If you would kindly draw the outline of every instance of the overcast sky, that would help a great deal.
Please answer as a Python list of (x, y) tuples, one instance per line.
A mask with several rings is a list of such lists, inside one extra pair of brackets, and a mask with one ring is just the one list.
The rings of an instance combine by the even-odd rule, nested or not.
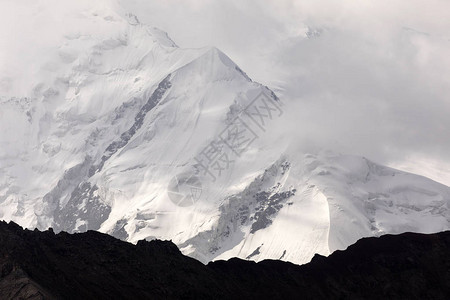
[(283, 129), (292, 131), (292, 136), (307, 147), (326, 148), (341, 152), (367, 156), (374, 161), (422, 174), (450, 186), (450, 1), (384, 0), (371, 1), (265, 0), (192, 1), (178, 0), (154, 1), (142, 0), (121, 0), (121, 6), (137, 15), (140, 20), (167, 31), (180, 47), (216, 46), (226, 53), (253, 79), (269, 86), (292, 107), (285, 116), (296, 125)]

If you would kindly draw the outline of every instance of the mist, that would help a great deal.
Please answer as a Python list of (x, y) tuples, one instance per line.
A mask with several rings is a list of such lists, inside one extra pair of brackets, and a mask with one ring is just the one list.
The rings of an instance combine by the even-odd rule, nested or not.
[(176, 1), (136, 1), (120, 1), (126, 9), (133, 12), (143, 21), (165, 30), (182, 47), (216, 46), (226, 53), (254, 80), (269, 86), (289, 107), (279, 125), (281, 130), (291, 131), (292, 140), (310, 149), (328, 149), (332, 151), (365, 156), (377, 162), (427, 176), (450, 186), (450, 122), (448, 116), (450, 112), (450, 17), (450, 3), (445, 1), (289, 1)]

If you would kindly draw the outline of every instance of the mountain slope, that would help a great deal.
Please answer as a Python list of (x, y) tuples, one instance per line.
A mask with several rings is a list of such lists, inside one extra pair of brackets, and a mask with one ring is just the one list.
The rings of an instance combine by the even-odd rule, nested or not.
[[(258, 261), (267, 258), (306, 263), (317, 253), (324, 255), (346, 247), (362, 237), (409, 231), (430, 233), (450, 229), (449, 203), (450, 189), (431, 180), (378, 165), (364, 158), (323, 152), (305, 153), (284, 129), (295, 125), (283, 119), (283, 113), (291, 108), (290, 103), (282, 103), (270, 89), (252, 81), (232, 60), (216, 48), (180, 49), (164, 32), (141, 23), (135, 16), (123, 13), (106, 1), (51, 16), (64, 21), (52, 37), (42, 37), (37, 47), (29, 50), (35, 60), (28, 62), (34, 76), (17, 76), (8, 68), (3, 73), (0, 100), (0, 184), (0, 219), (14, 221), (26, 227), (73, 232), (98, 230), (131, 242), (146, 239), (172, 239), (184, 253), (205, 262), (237, 256)], [(37, 23), (42, 16), (29, 15)]]
[(225, 259), (235, 256), (252, 259), (257, 261), (266, 258), (281, 259), (299, 263), (306, 263), (317, 253), (327, 255), (338, 249), (344, 249), (362, 237), (411, 231), (429, 233), (447, 230), (450, 221), (449, 208), (450, 197), (449, 188), (425, 178), (378, 165), (364, 158), (326, 153), (316, 155), (290, 154), (286, 151), (283, 157), (266, 170), (241, 192), (231, 196), (220, 206), (220, 216), (213, 230), (206, 230), (187, 242), (196, 246), (191, 255), (204, 261), (211, 259)]

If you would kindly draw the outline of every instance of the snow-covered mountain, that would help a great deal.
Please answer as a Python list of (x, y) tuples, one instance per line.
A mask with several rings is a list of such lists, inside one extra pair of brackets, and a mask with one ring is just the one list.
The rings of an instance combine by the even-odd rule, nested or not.
[(283, 113), (290, 109), (289, 102), (284, 103), (268, 88), (251, 80), (232, 60), (216, 48), (180, 49), (164, 32), (139, 22), (136, 16), (101, 7), (63, 16), (68, 23), (57, 37), (35, 51), (36, 57), (23, 77), (6, 72), (1, 79), (0, 118), (0, 218), (14, 221), (24, 226), (70, 231), (99, 230), (132, 242), (142, 239), (172, 239), (184, 252), (205, 262), (235, 256), (256, 260), (270, 258), (302, 263), (308, 262), (316, 252), (326, 255), (337, 249), (343, 249), (361, 237), (410, 231), (430, 233), (450, 228), (450, 188), (423, 177), (378, 165), (365, 158), (336, 154), (331, 152), (305, 153), (281, 128), (296, 125), (283, 120)]

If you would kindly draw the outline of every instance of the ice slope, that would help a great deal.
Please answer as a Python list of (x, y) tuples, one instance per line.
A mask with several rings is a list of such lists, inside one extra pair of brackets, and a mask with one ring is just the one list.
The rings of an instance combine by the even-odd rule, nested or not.
[(269, 89), (254, 82), (219, 49), (181, 49), (163, 32), (139, 22), (136, 17), (112, 8), (107, 0), (93, 8), (89, 5), (56, 17), (63, 18), (68, 25), (58, 28), (58, 34), (33, 50), (32, 75), (17, 76), (7, 68), (2, 74), (0, 113), (0, 218), (14, 221), (24, 226), (71, 231), (99, 230), (133, 242), (143, 239), (172, 239), (184, 252), (205, 262), (235, 256), (256, 260), (270, 258), (305, 263), (316, 253), (325, 254), (347, 247), (361, 237), (408, 231), (431, 232), (449, 229), (449, 188), (422, 177), (377, 165), (364, 158), (323, 152), (308, 154), (299, 149), (280, 128), (291, 126), (283, 118), (283, 112), (289, 108), (289, 103), (282, 103)]
[[(252, 233), (255, 217), (254, 209), (250, 209), (248, 215), (251, 222), (245, 222), (235, 230), (240, 238), (235, 240), (216, 235), (211, 236), (221, 245), (220, 250), (214, 253), (213, 259), (224, 259), (236, 256), (258, 260), (267, 258), (280, 259), (301, 263), (309, 261), (315, 253), (326, 255), (338, 249), (343, 249), (362, 237), (377, 236), (387, 233), (398, 233), (407, 231), (431, 233), (448, 229), (450, 218), (449, 210), (450, 194), (449, 188), (426, 178), (378, 165), (361, 157), (334, 154), (330, 152), (322, 152), (316, 155), (292, 153), (283, 156), (284, 163), (278, 165), (278, 173), (274, 170), (272, 182), (281, 182), (281, 187), (274, 185), (281, 191), (296, 190), (295, 194), (280, 202), (280, 207), (270, 210), (274, 205), (262, 204), (264, 211), (269, 212), (271, 222), (267, 222), (268, 226)], [(238, 194), (239, 204), (234, 210), (237, 215), (244, 201), (250, 207), (258, 207), (258, 197), (252, 197), (256, 192)], [(192, 255), (212, 259), (210, 254), (200, 253), (196, 248)], [(284, 171), (283, 165), (288, 165), (288, 171)], [(283, 178), (283, 172), (288, 173), (287, 178)]]

